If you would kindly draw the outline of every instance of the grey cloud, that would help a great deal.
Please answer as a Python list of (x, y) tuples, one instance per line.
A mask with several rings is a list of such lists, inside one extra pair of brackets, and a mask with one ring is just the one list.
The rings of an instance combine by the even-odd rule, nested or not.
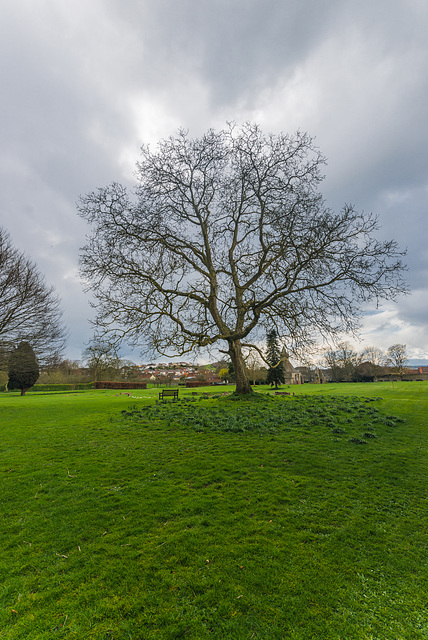
[[(422, 300), (427, 293), (427, 134), (426, 120), (428, 48), (427, 42), (428, 4), (418, 0), (361, 0), (269, 0), (184, 0), (176, 3), (171, 0), (98, 0), (48, 4), (42, 0), (24, 0), (4, 6), (0, 30), (0, 69), (2, 88), (0, 171), (2, 194), (0, 222), (9, 229), (15, 243), (33, 256), (64, 298), (74, 354), (92, 331), (86, 321), (91, 312), (75, 276), (78, 249), (84, 242), (85, 227), (74, 211), (78, 195), (114, 180), (129, 180), (139, 145), (150, 135), (167, 135), (179, 124), (197, 134), (211, 126), (223, 126), (225, 118), (261, 120), (263, 128), (274, 131), (301, 128), (313, 134), (328, 159), (324, 188), (327, 201), (335, 208), (346, 202), (380, 214), (383, 237), (395, 237), (408, 249), (409, 281), (416, 294), (400, 301), (394, 312), (397, 321), (423, 326)], [(425, 349), (428, 354), (428, 337), (425, 333)]]

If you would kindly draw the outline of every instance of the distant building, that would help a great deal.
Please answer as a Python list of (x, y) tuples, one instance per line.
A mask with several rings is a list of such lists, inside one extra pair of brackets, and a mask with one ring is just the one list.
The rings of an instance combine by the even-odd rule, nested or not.
[(223, 382), (218, 375), (214, 373), (209, 373), (205, 378), (206, 383), (210, 385), (215, 385), (224, 384)]
[(283, 359), (285, 376), (284, 379), (284, 383), (288, 385), (303, 384), (304, 380), (302, 373), (297, 369), (296, 370), (290, 362), (289, 357), (287, 353), (283, 347), (281, 354), (281, 358)]
[(296, 367), (296, 371), (300, 372), (303, 378), (303, 382), (306, 383), (321, 384), (327, 382), (326, 377), (324, 373), (321, 369), (317, 368), (313, 369), (307, 366), (300, 366)]
[(416, 369), (408, 369), (407, 367), (401, 375), (393, 370), (393, 368), (385, 369), (385, 374), (378, 376), (377, 380), (380, 381), (401, 380), (404, 381), (424, 381), (428, 380), (428, 367), (419, 367)]

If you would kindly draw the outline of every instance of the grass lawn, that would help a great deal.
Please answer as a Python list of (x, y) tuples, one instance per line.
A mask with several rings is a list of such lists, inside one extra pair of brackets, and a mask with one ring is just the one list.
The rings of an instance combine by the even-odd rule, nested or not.
[(428, 382), (310, 385), (283, 389), (297, 394), (289, 397), (256, 396), (248, 403), (227, 398), (207, 399), (180, 391), (183, 401), (156, 403), (157, 390), (134, 390), (130, 397), (115, 391), (0, 395), (0, 506), (1, 524), (0, 569), (0, 640), (73, 639), (122, 640), (225, 639), (415, 640), (428, 638), (427, 517), (428, 435)]

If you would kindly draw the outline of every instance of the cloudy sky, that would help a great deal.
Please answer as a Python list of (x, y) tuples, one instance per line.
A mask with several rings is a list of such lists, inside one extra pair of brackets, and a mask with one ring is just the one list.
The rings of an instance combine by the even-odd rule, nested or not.
[(323, 192), (331, 207), (340, 208), (345, 202), (380, 215), (383, 238), (396, 238), (408, 251), (408, 282), (413, 293), (366, 316), (359, 348), (373, 344), (385, 349), (393, 343), (405, 343), (412, 358), (428, 362), (428, 136), (427, 117), (428, 91), (428, 2), (422, 0), (150, 0), (0, 0), (1, 135), (0, 160), (1, 199), (0, 224), (8, 229), (16, 246), (29, 254), (61, 296), (70, 335), (67, 356), (78, 359), (93, 330), (87, 319), (93, 315), (77, 275), (78, 250), (85, 243), (86, 224), (75, 214), (78, 196), (114, 180), (130, 184), (141, 144), (171, 135), (182, 125), (195, 137), (210, 127), (222, 128), (226, 121), (257, 121), (265, 131), (309, 131), (328, 160)]

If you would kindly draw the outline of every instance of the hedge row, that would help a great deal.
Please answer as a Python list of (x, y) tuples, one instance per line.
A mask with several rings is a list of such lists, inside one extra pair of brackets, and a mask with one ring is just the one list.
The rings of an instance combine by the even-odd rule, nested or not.
[(94, 389), (147, 389), (147, 382), (127, 382), (105, 381), (98, 381), (94, 383)]
[[(85, 390), (94, 388), (94, 383), (76, 383), (74, 384), (36, 384), (28, 390), (31, 392), (35, 392), (36, 391), (40, 392), (57, 391)], [(19, 391), (19, 389), (13, 389), (9, 388), (8, 391)], [(5, 384), (0, 389), (1, 391), (5, 391)]]
[[(147, 382), (126, 382), (104, 381), (100, 381), (92, 383), (60, 384), (36, 384), (28, 390), (31, 392), (42, 392), (65, 391), (78, 390), (101, 389), (147, 389)], [(0, 385), (0, 391), (6, 391), (5, 385)], [(7, 389), (10, 391), (20, 391), (17, 389)]]

